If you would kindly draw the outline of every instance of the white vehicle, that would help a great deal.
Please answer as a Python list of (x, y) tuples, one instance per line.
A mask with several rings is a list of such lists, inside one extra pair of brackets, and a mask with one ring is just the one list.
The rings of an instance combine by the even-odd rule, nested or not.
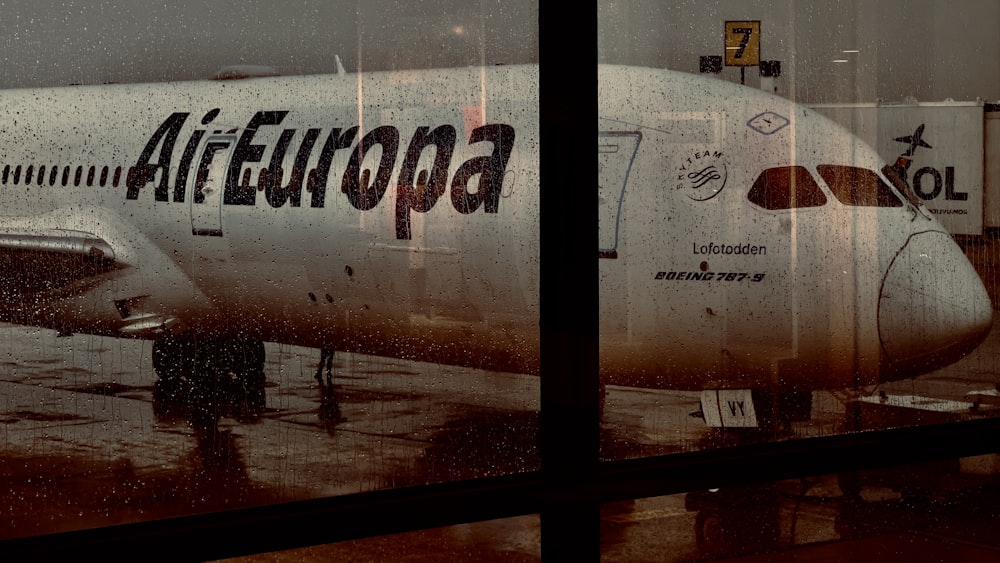
[[(233, 376), (263, 402), (263, 340), (522, 373), (539, 372), (538, 178), (537, 66), (500, 67), (5, 91), (0, 96), (4, 141), (0, 161), (0, 284), (3, 321), (73, 332), (154, 339), (154, 367), (163, 382)], [(992, 307), (980, 279), (949, 235), (870, 148), (824, 117), (781, 98), (713, 79), (663, 70), (601, 66), (598, 132), (600, 241), (601, 376), (606, 384), (707, 391), (703, 402), (763, 389), (785, 397), (915, 376), (959, 359), (980, 343), (992, 325)], [(580, 197), (593, 197), (592, 187), (580, 186)]]

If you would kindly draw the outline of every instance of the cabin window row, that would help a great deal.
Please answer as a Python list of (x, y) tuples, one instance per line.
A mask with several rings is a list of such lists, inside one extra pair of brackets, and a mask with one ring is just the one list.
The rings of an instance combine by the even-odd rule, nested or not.
[[(96, 185), (104, 187), (109, 184), (113, 187), (119, 187), (123, 178), (121, 165), (112, 169), (108, 166), (78, 166), (74, 168), (70, 166), (53, 166), (49, 168), (43, 165), (36, 168), (32, 164), (26, 167), (5, 165), (0, 176), (0, 185), (45, 185), (54, 186), (58, 183), (65, 187), (71, 185), (76, 186), (85, 185), (89, 187)], [(268, 183), (283, 184), (284, 170), (281, 166), (275, 169), (261, 168), (258, 178), (258, 190), (263, 191)], [(305, 179), (299, 170), (293, 170), (290, 176), (290, 185), (301, 185), (303, 179), (307, 180), (306, 191), (312, 193), (318, 180), (318, 171), (313, 168)], [(196, 193), (200, 192), (208, 180), (208, 169), (201, 170), (197, 178)], [(248, 168), (243, 171), (243, 185), (249, 185), (252, 171)], [(138, 177), (137, 181), (141, 185), (153, 180), (153, 176)], [(134, 167), (130, 167), (127, 172), (128, 176), (134, 173)], [(363, 176), (363, 181), (368, 182), (367, 176)], [(366, 169), (365, 174), (371, 174)]]
[[(757, 178), (747, 196), (752, 203), (769, 210), (782, 210), (798, 208), (818, 207), (826, 204), (826, 196), (808, 169), (802, 166), (789, 166), (765, 169)], [(839, 165), (818, 165), (816, 170), (838, 201), (844, 205), (870, 207), (901, 207), (903, 203), (877, 173), (869, 169)]]
[(118, 187), (122, 179), (122, 166), (117, 166), (113, 170), (108, 166), (99, 167), (95, 166), (60, 167), (56, 166), (47, 167), (43, 165), (36, 168), (33, 164), (26, 167), (5, 165), (0, 176), (0, 184), (27, 185), (34, 184), (40, 186), (46, 185), (55, 186), (58, 181), (63, 186), (71, 185), (76, 186), (83, 184), (89, 187), (96, 185), (104, 187), (109, 184), (113, 187)]

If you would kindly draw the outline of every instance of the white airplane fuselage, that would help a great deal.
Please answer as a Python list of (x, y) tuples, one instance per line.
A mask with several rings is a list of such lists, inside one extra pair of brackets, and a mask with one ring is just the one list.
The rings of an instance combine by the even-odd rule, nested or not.
[[(6, 91), (0, 94), (4, 141), (0, 156), (0, 243), (16, 267), (5, 272), (2, 320), (65, 331), (149, 338), (166, 335), (261, 340), (517, 372), (539, 372), (539, 189), (555, 189), (596, 200), (600, 216), (601, 374), (606, 383), (681, 389), (764, 387), (797, 390), (847, 387), (917, 375), (960, 358), (983, 340), (992, 322), (991, 304), (976, 273), (942, 226), (890, 184), (874, 151), (831, 121), (786, 100), (715, 80), (675, 72), (601, 66), (597, 186), (541, 185), (538, 174), (537, 67), (518, 66), (160, 84)], [(51, 275), (45, 248), (69, 255), (84, 241), (101, 241), (84, 258), (112, 258), (115, 266)], [(864, 184), (881, 181), (889, 191), (872, 196)]]

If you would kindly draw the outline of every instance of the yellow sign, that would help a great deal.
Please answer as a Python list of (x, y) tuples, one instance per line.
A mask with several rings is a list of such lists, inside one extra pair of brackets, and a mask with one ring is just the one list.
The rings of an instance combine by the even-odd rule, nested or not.
[(758, 66), (760, 59), (760, 21), (725, 21), (725, 66)]

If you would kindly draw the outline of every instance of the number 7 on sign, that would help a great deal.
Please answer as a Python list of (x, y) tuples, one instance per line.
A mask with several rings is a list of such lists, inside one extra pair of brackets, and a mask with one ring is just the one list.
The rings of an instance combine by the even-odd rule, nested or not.
[(726, 21), (724, 43), (725, 49), (725, 65), (730, 66), (755, 66), (759, 64), (760, 54), (760, 21)]
[(736, 59), (741, 59), (753, 32), (753, 28), (747, 27), (739, 27), (732, 29), (733, 33), (743, 35), (733, 56)]

